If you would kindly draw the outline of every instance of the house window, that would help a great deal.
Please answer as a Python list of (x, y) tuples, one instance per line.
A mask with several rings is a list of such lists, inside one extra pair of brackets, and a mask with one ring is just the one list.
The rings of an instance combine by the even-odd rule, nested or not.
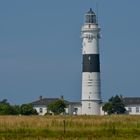
[(74, 108), (74, 110), (73, 115), (77, 115), (78, 109), (79, 108)]
[(41, 108), (39, 108), (39, 113), (42, 113), (43, 111), (43, 109)]
[(78, 108), (74, 108), (74, 110), (77, 114), (78, 111)]
[(139, 107), (136, 107), (136, 112), (139, 113)]
[(129, 112), (132, 112), (132, 108), (130, 106), (128, 109)]

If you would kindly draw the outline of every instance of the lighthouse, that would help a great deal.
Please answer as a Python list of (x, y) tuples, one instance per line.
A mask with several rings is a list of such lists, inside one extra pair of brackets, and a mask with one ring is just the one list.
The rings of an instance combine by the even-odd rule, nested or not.
[(82, 114), (91, 115), (100, 115), (101, 97), (101, 89), (100, 70), (100, 63), (99, 48), (100, 30), (99, 26), (98, 25), (96, 15), (91, 8), (85, 15), (85, 22), (83, 26), (82, 27), (81, 32), (83, 41), (82, 44), (83, 45), (82, 52), (83, 57), (82, 70), (82, 110)]

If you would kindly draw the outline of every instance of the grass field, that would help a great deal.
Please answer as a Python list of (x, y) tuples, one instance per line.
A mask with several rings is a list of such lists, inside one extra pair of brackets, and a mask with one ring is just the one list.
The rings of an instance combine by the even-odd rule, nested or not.
[[(30, 117), (22, 116), (0, 116), (0, 140), (140, 140), (140, 116), (129, 116), (125, 115), (127, 116), (46, 116), (42, 117), (38, 116), (28, 116)], [(66, 123), (65, 126), (65, 134), (64, 131), (64, 119)]]

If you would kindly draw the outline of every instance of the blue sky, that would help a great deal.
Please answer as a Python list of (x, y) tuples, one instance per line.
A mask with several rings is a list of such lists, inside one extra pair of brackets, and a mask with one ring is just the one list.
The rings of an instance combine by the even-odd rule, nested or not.
[(81, 52), (82, 44), (82, 40), (80, 37), (81, 32), (80, 31), (84, 21), (84, 15), (91, 7), (96, 12), (96, 2), (98, 1), (99, 8), (99, 22), (101, 29), (102, 38), (100, 41), (101, 66), (102, 92), (102, 98), (104, 101), (116, 94), (121, 94), (124, 96), (139, 96), (140, 90), (140, 43), (140, 1), (138, 0), (94, 0), (68, 0), (70, 1), (62, 0), (57, 1), (55, 0), (0, 0), (0, 100), (7, 98), (12, 104), (19, 104), (31, 102), (37, 99), (41, 95), (44, 97), (59, 97), (63, 94), (65, 99), (73, 101), (80, 101), (81, 97), (81, 88), (82, 56)]

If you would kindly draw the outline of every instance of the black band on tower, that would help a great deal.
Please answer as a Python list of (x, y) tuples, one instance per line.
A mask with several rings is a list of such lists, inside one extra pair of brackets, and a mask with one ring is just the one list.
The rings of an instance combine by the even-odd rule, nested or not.
[(84, 54), (83, 57), (83, 72), (100, 72), (100, 65), (99, 54)]

